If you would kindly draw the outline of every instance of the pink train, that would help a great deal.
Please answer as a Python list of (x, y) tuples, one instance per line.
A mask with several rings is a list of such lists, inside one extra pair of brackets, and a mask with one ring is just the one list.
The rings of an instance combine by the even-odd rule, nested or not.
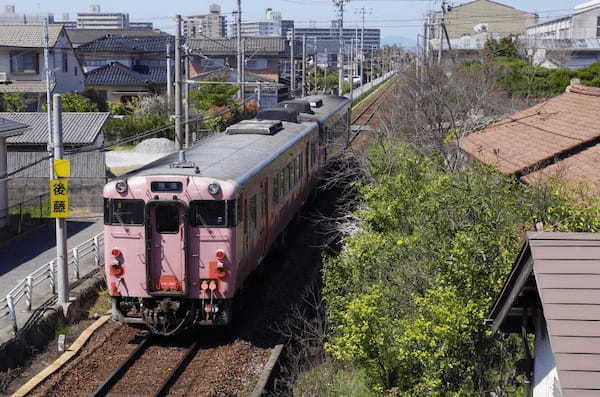
[(183, 152), (163, 158), (107, 184), (104, 189), (105, 272), (112, 305), (113, 319), (126, 323), (145, 324), (152, 332), (163, 335), (173, 334), (194, 324), (207, 325), (225, 325), (230, 323), (233, 299), (250, 273), (259, 265), (273, 243), (304, 203), (311, 191), (318, 175), (328, 161), (348, 145), (351, 131), (351, 103), (347, 98), (331, 96), (313, 96), (281, 103), (278, 108), (261, 112), (256, 119), (243, 121)]

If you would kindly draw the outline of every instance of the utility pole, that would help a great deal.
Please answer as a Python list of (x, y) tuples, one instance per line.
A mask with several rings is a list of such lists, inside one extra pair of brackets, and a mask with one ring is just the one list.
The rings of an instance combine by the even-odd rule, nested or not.
[(290, 85), (291, 97), (295, 96), (296, 83), (295, 62), (295, 58), (294, 60), (295, 54), (295, 28), (292, 28), (291, 38), (290, 43), (290, 47), (291, 51), (290, 52), (291, 55), (290, 60)]
[(353, 92), (354, 84), (353, 80), (354, 74), (354, 38), (351, 39), (350, 48), (350, 61), (349, 59), (350, 67), (349, 79), (350, 87), (350, 93), (349, 91), (351, 103), (353, 99)]
[[(48, 18), (45, 18), (44, 23), (44, 63), (46, 83), (46, 99), (47, 113), (48, 135), (48, 141), (47, 150), (51, 156), (52, 154), (53, 139), (52, 126), (52, 79), (52, 72), (49, 66), (49, 45), (48, 22)], [(50, 178), (53, 178), (53, 170), (50, 166)]]
[(426, 66), (428, 65), (429, 51), (429, 34), (430, 28), (429, 30), (430, 22), (430, 16), (428, 13), (427, 18), (427, 19), (424, 25), (424, 36), (423, 57), (424, 57), (423, 61), (423, 65)]
[(355, 12), (362, 17), (362, 25), (360, 42), (360, 65), (361, 85), (361, 89), (363, 85), (364, 67), (364, 43), (365, 25), (365, 21), (366, 15), (371, 13), (372, 10), (363, 7)]
[[(68, 262), (66, 230), (66, 218), (56, 218), (56, 254), (58, 303), (61, 304), (66, 312), (66, 306), (69, 302), (70, 287), (68, 277)], [(54, 159), (58, 160), (63, 158), (63, 147), (62, 114), (61, 97), (58, 93), (53, 95), (53, 109), (54, 115), (53, 119), (54, 125), (53, 127), (54, 143), (53, 147), (54, 151)], [(54, 169), (52, 160), (50, 168), (54, 179)]]
[(328, 70), (329, 62), (328, 64), (329, 56), (328, 49), (329, 48), (325, 47), (325, 51), (326, 65), (324, 69), (324, 77), (323, 94), (327, 93), (326, 92), (327, 84), (327, 78)]
[(373, 81), (374, 71), (374, 45), (371, 45), (371, 51), (370, 70), (370, 79), (371, 83)]
[(181, 15), (176, 15), (176, 27), (175, 50), (175, 138), (176, 150), (181, 150), (184, 146), (184, 140), (183, 138), (181, 117), (182, 109), (182, 72), (181, 68), (182, 64), (181, 53)]
[(317, 94), (318, 92), (318, 79), (317, 81), (318, 68), (317, 63), (318, 65), (318, 51), (317, 42), (317, 38), (315, 35), (314, 40), (314, 53), (313, 57), (314, 69), (314, 90), (313, 94)]
[(166, 89), (167, 95), (167, 103), (170, 110), (170, 106), (172, 99), (172, 84), (173, 86), (172, 78), (171, 57), (170, 53), (171, 49), (171, 46), (169, 42), (167, 42), (166, 50), (167, 68), (167, 91)]
[(344, 68), (344, 52), (343, 29), (344, 5), (350, 0), (333, 0), (334, 4), (338, 9), (339, 17), (338, 21), (339, 37), (338, 65), (338, 95), (342, 96), (343, 90)]
[(443, 0), (442, 3), (442, 12), (440, 16), (440, 21), (438, 26), (439, 40), (439, 41), (438, 64), (441, 65), (442, 61), (442, 56), (444, 44), (443, 26), (444, 24), (445, 14), (446, 10), (445, 1)]
[(185, 134), (185, 147), (190, 149), (191, 145), (190, 123), (189, 112), (190, 108), (189, 99), (189, 89), (190, 85), (189, 83), (190, 77), (189, 48), (186, 48), (186, 52), (184, 62), (185, 67), (184, 71), (185, 75), (185, 81), (184, 102), (185, 108), (184, 106), (185, 128), (184, 126)]
[(257, 84), (257, 102), (258, 106), (257, 107), (260, 112), (261, 109), (262, 89), (262, 86), (261, 81), (258, 81)]
[(241, 31), (242, 13), (241, 4), (241, 0), (237, 0), (237, 24), (236, 22), (237, 28), (236, 36), (237, 40), (237, 80), (239, 91), (239, 100), (241, 104), (244, 99), (242, 77), (242, 52)]
[(246, 59), (245, 50), (246, 45), (245, 47), (246, 42), (244, 37), (242, 40), (241, 53), (241, 82), (242, 108), (245, 113), (246, 107), (245, 85), (246, 76), (245, 78), (245, 65)]
[(306, 96), (306, 35), (302, 35), (302, 52), (303, 50), (302, 59), (302, 97)]

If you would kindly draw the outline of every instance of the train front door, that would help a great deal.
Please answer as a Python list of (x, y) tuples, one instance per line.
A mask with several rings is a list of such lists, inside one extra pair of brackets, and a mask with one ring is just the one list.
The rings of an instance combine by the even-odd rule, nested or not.
[(152, 202), (147, 205), (147, 271), (148, 289), (150, 294), (168, 294), (177, 295), (185, 293), (186, 270), (186, 206), (180, 202)]

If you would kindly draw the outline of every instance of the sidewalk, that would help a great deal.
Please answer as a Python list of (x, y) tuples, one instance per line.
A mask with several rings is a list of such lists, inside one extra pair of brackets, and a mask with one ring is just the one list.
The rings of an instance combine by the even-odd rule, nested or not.
[[(5, 247), (0, 248), (0, 297), (4, 297), (13, 287), (37, 269), (56, 258), (56, 244), (55, 223), (50, 224)], [(67, 225), (68, 241), (66, 247), (70, 250), (90, 239), (102, 231), (103, 223), (101, 217), (82, 220), (68, 220)], [(35, 287), (32, 302), (32, 312), (27, 312), (24, 301), (17, 305), (17, 317), (19, 325), (26, 323), (32, 313), (35, 313), (35, 309), (52, 297), (51, 288), (45, 283)], [(8, 335), (13, 336), (9, 318), (0, 319), (0, 343), (5, 340)], [(81, 262), (80, 275), (84, 276), (95, 268), (93, 261), (87, 259)], [(70, 270), (69, 275), (71, 283), (73, 280), (73, 274)]]

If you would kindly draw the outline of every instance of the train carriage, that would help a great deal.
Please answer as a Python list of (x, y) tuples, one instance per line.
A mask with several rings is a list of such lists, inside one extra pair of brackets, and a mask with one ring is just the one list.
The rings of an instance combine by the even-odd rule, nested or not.
[[(105, 252), (108, 289), (113, 299), (113, 316), (117, 321), (145, 324), (156, 334), (170, 335), (192, 324), (224, 325), (230, 322), (232, 300), (249, 274), (264, 258), (273, 242), (306, 200), (319, 173), (336, 145), (343, 146), (349, 132), (350, 105), (348, 99), (336, 97), (321, 97), (321, 104), (313, 103), (311, 117), (301, 114), (296, 122), (276, 120), (247, 120), (228, 128), (226, 132), (206, 139), (189, 150), (168, 156), (107, 184), (104, 189), (105, 211)], [(347, 131), (343, 131), (341, 119), (347, 119)], [(322, 105), (330, 102), (336, 105), (328, 108)]]

